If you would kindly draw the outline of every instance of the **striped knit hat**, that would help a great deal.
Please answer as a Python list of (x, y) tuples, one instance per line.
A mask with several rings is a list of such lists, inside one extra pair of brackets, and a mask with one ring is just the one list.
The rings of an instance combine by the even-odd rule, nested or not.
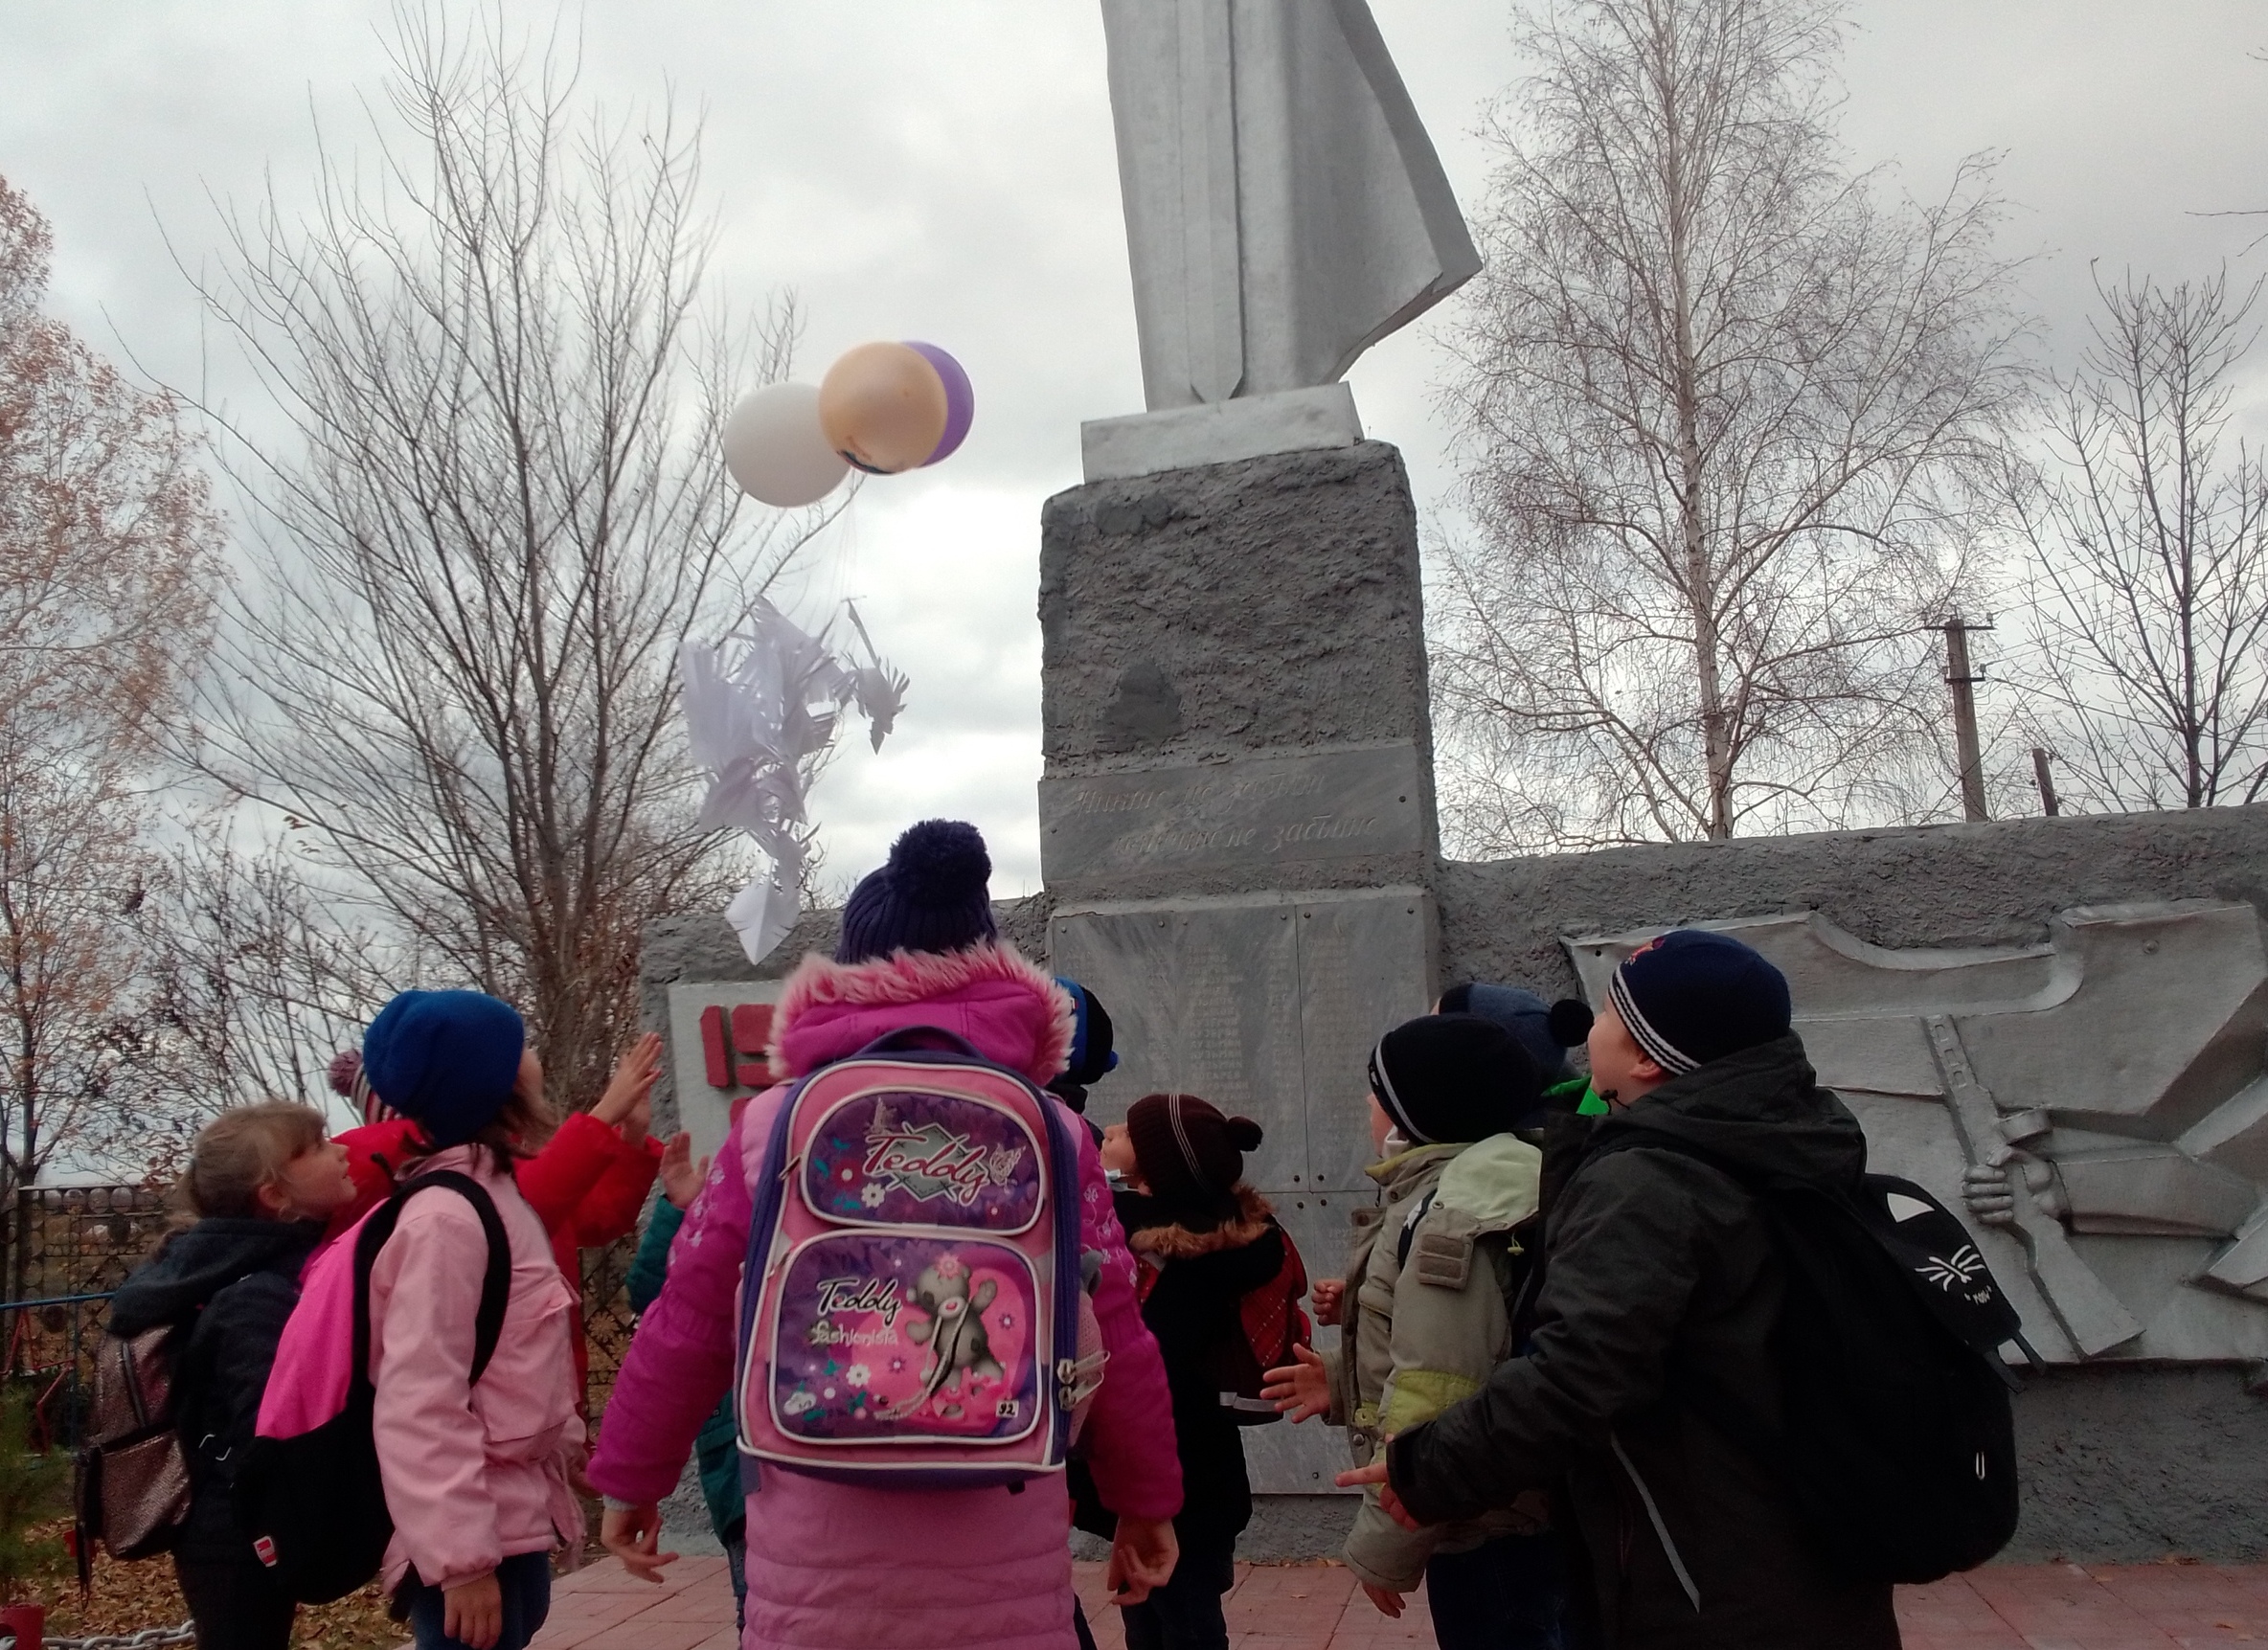
[(1758, 952), (1723, 933), (1681, 928), (1663, 935), (1626, 956), (1611, 979), (1608, 993), (1611, 1006), (1643, 1052), (1673, 1078), (1735, 1052), (1787, 1036), (1791, 1024), (1791, 999), (1785, 977)]

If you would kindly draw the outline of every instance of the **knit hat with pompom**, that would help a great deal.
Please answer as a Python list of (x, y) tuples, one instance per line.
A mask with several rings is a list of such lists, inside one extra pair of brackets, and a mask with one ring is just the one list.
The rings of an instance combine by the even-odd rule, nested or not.
[(1220, 1200), (1243, 1178), (1243, 1153), (1259, 1148), (1264, 1134), (1259, 1123), (1242, 1117), (1228, 1117), (1203, 1098), (1182, 1094), (1153, 1094), (1134, 1102), (1125, 1120), (1140, 1173), (1154, 1196), (1169, 1203), (1209, 1203)]
[(987, 886), (991, 866), (981, 832), (967, 823), (933, 820), (912, 825), (895, 844), (886, 866), (863, 878), (846, 903), (835, 961), (851, 964), (903, 951), (938, 953), (961, 950), (997, 938)]

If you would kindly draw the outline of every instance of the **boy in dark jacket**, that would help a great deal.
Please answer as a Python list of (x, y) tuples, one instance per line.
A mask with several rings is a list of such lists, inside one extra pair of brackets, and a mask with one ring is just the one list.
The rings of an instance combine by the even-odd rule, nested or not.
[(1751, 1402), (1761, 1428), (1778, 1422), (1777, 1370), (1769, 1346), (1784, 1286), (1782, 1269), (1751, 1197), (1727, 1172), (1674, 1148), (1681, 1141), (1750, 1172), (1802, 1181), (1850, 1184), (1864, 1171), (1865, 1141), (1855, 1119), (1818, 1083), (1791, 1026), (1786, 982), (1759, 954), (1722, 934), (1678, 930), (1640, 949), (1620, 965), (1589, 1041), (1595, 1088), (1614, 1110), (1598, 1122), (1550, 1213), (1528, 1354), (1499, 1367), (1483, 1391), (1395, 1439), (1387, 1460), (1340, 1480), (1386, 1483), (1388, 1507), (1409, 1524), (1467, 1517), (1537, 1487), (1562, 1487), (1580, 1533), (1596, 1602), (1595, 1638), (1617, 1650), (1737, 1645), (1749, 1650), (1892, 1650), (1900, 1642), (1889, 1585), (1838, 1581), (1811, 1552), (1782, 1487), (1681, 1397), (1681, 1379), (1698, 1379)]
[[(1234, 1545), (1250, 1518), (1251, 1497), (1239, 1429), (1222, 1401), (1221, 1356), (1225, 1344), (1243, 1336), (1242, 1298), (1275, 1278), (1284, 1264), (1284, 1240), (1267, 1202), (1242, 1181), (1243, 1154), (1260, 1145), (1263, 1132), (1252, 1119), (1227, 1117), (1196, 1096), (1154, 1094), (1133, 1103), (1125, 1122), (1106, 1128), (1101, 1149), (1103, 1165), (1124, 1182), (1114, 1207), (1142, 1270), (1143, 1320), (1158, 1342), (1168, 1380), (1185, 1506), (1173, 1522), (1181, 1557), (1169, 1582), (1123, 1613), (1127, 1650), (1227, 1650), (1223, 1596), (1233, 1583)], [(1082, 1470), (1074, 1478), (1077, 1526), (1106, 1538), (1116, 1526)]]

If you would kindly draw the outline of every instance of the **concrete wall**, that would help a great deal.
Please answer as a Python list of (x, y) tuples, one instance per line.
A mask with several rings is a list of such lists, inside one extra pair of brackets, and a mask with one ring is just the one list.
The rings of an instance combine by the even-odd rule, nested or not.
[(2268, 805), (2172, 813), (2030, 820), (1641, 848), (1442, 866), (1434, 884), (1441, 918), (1441, 979), (1518, 981), (1549, 993), (1576, 993), (1577, 981), (1560, 938), (1650, 925), (1816, 909), (1861, 939), (1891, 947), (2024, 944), (2043, 940), (2053, 913), (2079, 905), (2211, 896), (2250, 902), (2268, 916)]

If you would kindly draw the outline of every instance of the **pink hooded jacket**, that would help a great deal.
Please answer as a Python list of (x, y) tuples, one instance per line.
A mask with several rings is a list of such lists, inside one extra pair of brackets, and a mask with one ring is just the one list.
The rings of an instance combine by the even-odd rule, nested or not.
[(455, 1169), (472, 1176), (491, 1194), (511, 1245), (511, 1281), (501, 1337), (481, 1382), (467, 1384), (488, 1250), (479, 1218), (465, 1199), (440, 1189), (411, 1200), (373, 1266), (371, 1292), (374, 1435), (395, 1534), (384, 1560), (384, 1586), (391, 1593), (414, 1564), (420, 1580), (442, 1589), (491, 1571), (507, 1556), (580, 1544), (584, 1517), (566, 1478), (570, 1457), (584, 1441), (569, 1326), (576, 1297), (562, 1277), (541, 1219), (487, 1152), (466, 1145), (433, 1153), (419, 1169)]
[[(1009, 1489), (908, 1490), (845, 1485), (788, 1472), (767, 1471), (748, 1503), (746, 1650), (1059, 1650), (1074, 1643), (1069, 1497), (1060, 1474)], [(644, 1505), (673, 1490), (698, 1428), (733, 1382), (740, 1269), (752, 1216), (751, 1185), (786, 1090), (775, 1087), (745, 1105), (674, 1243), (664, 1291), (643, 1318), (609, 1403), (589, 1478), (610, 1499)], [(788, 982), (774, 1021), (773, 1074), (797, 1077), (905, 1026), (929, 1025), (959, 1034), (991, 1058), (1042, 1083), (1064, 1068), (1072, 1034), (1072, 1006), (1054, 982), (1004, 944), (944, 954), (909, 954), (850, 965), (808, 956)], [(1135, 1272), (1090, 1135), (1080, 1127), (1082, 1246), (1106, 1254), (1094, 1303), (1111, 1360), (1083, 1437), (1104, 1503), (1121, 1515), (1166, 1519), (1180, 1510), (1181, 1489), (1164, 1367), (1135, 1301)]]

